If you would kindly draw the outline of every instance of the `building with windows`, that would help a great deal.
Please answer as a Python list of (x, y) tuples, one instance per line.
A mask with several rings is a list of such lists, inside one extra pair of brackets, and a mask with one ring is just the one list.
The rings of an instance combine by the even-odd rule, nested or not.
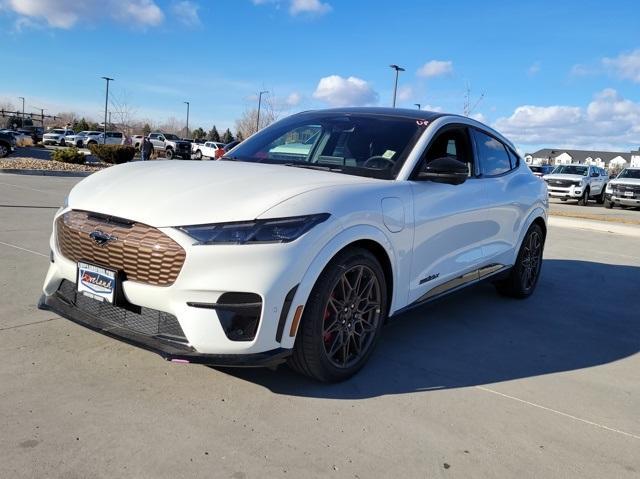
[(640, 167), (640, 150), (627, 152), (620, 152), (561, 149), (542, 149), (535, 152), (525, 154), (525, 161), (530, 165), (541, 165), (581, 164), (592, 164), (602, 168), (620, 169), (629, 166), (636, 166)]

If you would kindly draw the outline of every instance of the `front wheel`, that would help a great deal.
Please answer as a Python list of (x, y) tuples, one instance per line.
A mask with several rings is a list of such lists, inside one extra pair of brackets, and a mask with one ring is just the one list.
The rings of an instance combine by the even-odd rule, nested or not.
[(613, 205), (614, 206), (611, 200), (607, 198), (605, 198), (604, 201), (604, 207), (608, 209), (612, 209)]
[(521, 299), (529, 297), (535, 289), (539, 276), (542, 264), (542, 258), (545, 238), (542, 229), (537, 223), (531, 225), (524, 238), (515, 263), (510, 272), (508, 277), (503, 280), (494, 283), (499, 293), (508, 296)]
[(2, 143), (0, 143), (0, 158), (4, 158), (4, 157), (8, 156), (8, 155), (10, 151), (9, 147)]
[(170, 160), (174, 159), (174, 153), (172, 149), (167, 149), (165, 153), (166, 158)]
[(380, 264), (372, 253), (360, 248), (349, 248), (338, 255), (330, 262), (319, 277), (307, 301), (289, 364), (295, 370), (322, 382), (336, 382), (346, 380), (358, 372), (365, 364), (372, 352), (387, 314), (387, 291), (384, 273)]
[(602, 189), (600, 194), (596, 199), (597, 203), (599, 204), (603, 204), (605, 201), (605, 196), (606, 184)]
[(581, 206), (586, 206), (588, 205), (589, 193), (590, 193), (588, 188), (586, 188), (583, 193), (583, 194), (578, 201), (578, 205)]

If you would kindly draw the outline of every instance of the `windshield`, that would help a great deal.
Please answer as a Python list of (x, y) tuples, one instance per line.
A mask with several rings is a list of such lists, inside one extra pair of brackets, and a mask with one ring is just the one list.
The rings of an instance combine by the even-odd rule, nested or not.
[(55, 129), (53, 130), (52, 130), (48, 133), (57, 134), (65, 134), (66, 132), (65, 130), (61, 129)]
[(617, 178), (625, 178), (636, 179), (640, 179), (640, 169), (624, 169), (618, 176)]
[(565, 174), (578, 175), (587, 176), (588, 172), (588, 166), (570, 165), (560, 165), (555, 168), (553, 172), (555, 174)]
[(165, 138), (165, 139), (170, 140), (179, 140), (181, 139), (177, 136), (173, 134), (164, 134)]
[(297, 167), (314, 168), (335, 172), (386, 179), (394, 179), (424, 128), (424, 124), (419, 124), (415, 119), (389, 116), (360, 114), (310, 113), (302, 115), (296, 115), (276, 123), (256, 134), (235, 148), (230, 158), (226, 159), (249, 162), (280, 164)]

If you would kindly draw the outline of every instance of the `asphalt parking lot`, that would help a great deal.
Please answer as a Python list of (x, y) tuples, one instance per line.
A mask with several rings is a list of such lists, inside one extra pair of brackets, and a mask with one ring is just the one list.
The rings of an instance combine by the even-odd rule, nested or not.
[(47, 266), (51, 218), (77, 179), (0, 175), (0, 477), (22, 478), (211, 477), (245, 478), (278, 477), (550, 477), (637, 478), (640, 474), (640, 294), (640, 250), (638, 238), (602, 232), (550, 227), (541, 281), (534, 296), (524, 302), (497, 297), (490, 285), (482, 285), (424, 308), (406, 314), (385, 328), (380, 345), (366, 368), (351, 381), (333, 386), (314, 383), (282, 367), (276, 371), (252, 369), (225, 370), (167, 363), (158, 356), (95, 333), (35, 307)]

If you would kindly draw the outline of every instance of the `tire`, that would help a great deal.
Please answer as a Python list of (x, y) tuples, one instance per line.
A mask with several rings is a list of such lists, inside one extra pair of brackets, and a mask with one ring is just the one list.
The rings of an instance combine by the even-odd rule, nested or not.
[(2, 143), (0, 143), (0, 158), (3, 158), (9, 155), (10, 149), (6, 144)]
[(195, 154), (196, 159), (198, 160), (202, 160), (202, 152), (199, 150), (197, 150)]
[(529, 297), (534, 291), (538, 281), (542, 264), (542, 258), (545, 238), (541, 227), (537, 223), (533, 223), (529, 228), (524, 238), (515, 263), (510, 272), (508, 277), (503, 280), (493, 283), (499, 293), (505, 296), (521, 299)]
[(607, 209), (613, 209), (611, 208), (615, 205), (609, 199), (605, 198), (604, 201), (604, 207)]
[(596, 202), (599, 204), (604, 204), (605, 200), (605, 193), (606, 187), (607, 185), (605, 184), (602, 189), (600, 195), (599, 194), (597, 198), (596, 196)]
[(567, 200), (567, 198), (561, 198), (562, 203), (563, 202), (566, 202)]
[(378, 340), (381, 328), (387, 318), (387, 292), (385, 276), (380, 264), (371, 252), (360, 248), (348, 248), (336, 256), (325, 268), (317, 280), (306, 303), (289, 365), (298, 372), (322, 382), (338, 382), (350, 378), (362, 368), (370, 356)]
[(589, 195), (590, 191), (587, 187), (578, 201), (578, 205), (581, 206), (587, 206), (588, 204)]
[(170, 147), (169, 149), (166, 149), (165, 153), (165, 157), (170, 160), (174, 159), (174, 155), (175, 156), (173, 151)]

